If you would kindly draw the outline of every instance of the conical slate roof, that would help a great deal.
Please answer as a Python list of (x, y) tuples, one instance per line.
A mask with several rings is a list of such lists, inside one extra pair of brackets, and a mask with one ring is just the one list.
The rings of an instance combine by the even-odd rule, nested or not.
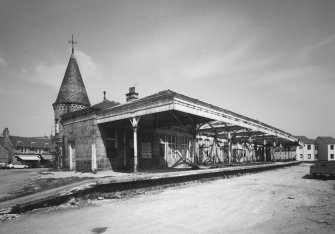
[(70, 104), (68, 103), (76, 104), (80, 104), (86, 106), (90, 106), (90, 102), (88, 98), (87, 94), (81, 74), (75, 57), (73, 52), (72, 53), (65, 73), (59, 92), (55, 103), (53, 104)]

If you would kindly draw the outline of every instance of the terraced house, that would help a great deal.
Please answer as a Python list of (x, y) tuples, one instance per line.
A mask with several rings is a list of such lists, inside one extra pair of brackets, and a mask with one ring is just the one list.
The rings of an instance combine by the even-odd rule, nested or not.
[(72, 39), (72, 52), (56, 100), (53, 104), (58, 160), (62, 167), (74, 170), (95, 170), (99, 169), (128, 170), (148, 169), (186, 165), (192, 165), (207, 162), (225, 162), (257, 160), (262, 161), (274, 160), (272, 151), (275, 147), (301, 144), (297, 138), (286, 132), (258, 121), (170, 90), (160, 91), (146, 97), (140, 98), (134, 87), (130, 87), (125, 96), (126, 101), (123, 103), (107, 100), (105, 92), (101, 102), (91, 106), (75, 56)]
[(314, 161), (317, 159), (318, 153), (318, 149), (317, 151), (318, 146), (317, 145), (313, 139), (310, 139), (305, 136), (297, 136), (297, 137), (300, 141), (304, 143), (304, 146), (297, 147), (297, 160), (300, 161)]
[(51, 166), (54, 159), (52, 151), (54, 147), (52, 142), (50, 138), (46, 137), (29, 137), (13, 136), (9, 134), (8, 128), (3, 129), (3, 134), (0, 138), (0, 161), (7, 163), (15, 163), (19, 162), (28, 166), (31, 167)]
[(318, 160), (321, 161), (335, 161), (335, 140), (334, 138), (329, 136), (326, 137), (322, 136), (318, 136), (315, 141), (318, 145)]

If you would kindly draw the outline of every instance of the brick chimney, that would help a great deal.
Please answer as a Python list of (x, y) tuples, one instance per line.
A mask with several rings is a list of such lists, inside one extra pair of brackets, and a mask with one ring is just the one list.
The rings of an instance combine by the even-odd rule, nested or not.
[(135, 87), (130, 87), (129, 89), (129, 93), (126, 94), (126, 100), (127, 102), (131, 101), (139, 99), (138, 98), (138, 93), (135, 92)]

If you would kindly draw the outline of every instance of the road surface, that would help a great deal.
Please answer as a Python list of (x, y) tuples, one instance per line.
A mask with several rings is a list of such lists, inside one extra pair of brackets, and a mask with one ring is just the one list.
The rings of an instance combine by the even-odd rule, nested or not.
[(309, 164), (297, 166), (238, 177), (165, 189), (161, 192), (149, 193), (130, 198), (96, 201), (95, 205), (77, 208), (63, 209), (50, 208), (24, 214), (20, 218), (5, 222), (0, 224), (0, 233), (117, 233), (237, 233), (335, 233), (335, 180), (314, 179), (307, 176), (309, 169)]

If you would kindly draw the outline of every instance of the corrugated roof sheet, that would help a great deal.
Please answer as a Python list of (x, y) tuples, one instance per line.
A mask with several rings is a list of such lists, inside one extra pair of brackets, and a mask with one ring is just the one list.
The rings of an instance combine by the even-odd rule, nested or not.
[(90, 102), (86, 91), (82, 77), (74, 54), (72, 54), (69, 61), (63, 80), (60, 89), (55, 103), (53, 104), (67, 104), (71, 103), (84, 105), (86, 106), (90, 106)]

